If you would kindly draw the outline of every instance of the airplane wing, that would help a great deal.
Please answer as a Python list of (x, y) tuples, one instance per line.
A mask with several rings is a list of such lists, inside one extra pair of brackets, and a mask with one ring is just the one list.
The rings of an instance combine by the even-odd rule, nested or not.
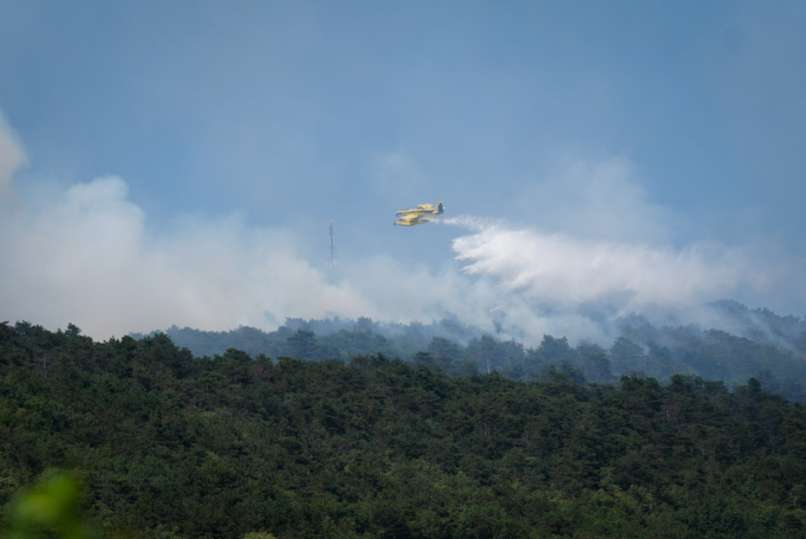
[(425, 204), (420, 204), (414, 208), (405, 209), (399, 210), (395, 213), (398, 215), (411, 213), (424, 214), (438, 214), (439, 210), (436, 206), (430, 203), (423, 203)]
[(413, 212), (410, 212), (399, 215), (395, 221), (395, 224), (401, 226), (413, 226), (420, 223), (421, 217), (419, 213)]
[(436, 213), (437, 209), (433, 204), (429, 203), (424, 203), (417, 206), (417, 210), (422, 212), (425, 213)]
[(396, 215), (411, 214), (421, 214), (427, 212), (421, 208), (418, 205), (418, 207), (399, 210), (396, 213)]

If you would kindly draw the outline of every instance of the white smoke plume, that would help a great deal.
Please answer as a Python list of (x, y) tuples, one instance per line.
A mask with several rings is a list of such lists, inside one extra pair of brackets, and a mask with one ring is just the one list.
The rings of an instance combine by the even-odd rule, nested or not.
[(741, 285), (757, 288), (764, 284), (757, 274), (748, 270), (749, 262), (742, 253), (716, 245), (699, 244), (680, 249), (617, 242), (584, 240), (557, 233), (547, 234), (535, 229), (509, 227), (462, 217), (449, 222), (464, 224), (475, 232), (452, 241), (456, 259), (462, 263), (464, 272), (470, 275), (492, 277), (506, 292), (522, 294), (538, 301), (559, 305), (572, 305), (621, 298), (633, 306), (652, 304), (688, 304), (708, 296), (720, 297), (731, 292)]
[[(12, 176), (26, 160), (23, 149), (7, 125), (0, 125), (0, 210), (0, 246), (0, 320), (27, 320), (53, 328), (76, 322), (87, 334), (100, 338), (181, 325), (218, 331), (246, 324), (270, 330), (286, 317), (367, 316), (384, 321), (428, 321), (454, 315), (467, 323), (533, 344), (546, 333), (602, 341), (609, 340), (607, 321), (625, 313), (647, 311), (658, 305), (685, 307), (728, 296), (741, 287), (763, 293), (769, 285), (768, 273), (758, 270), (744, 251), (700, 243), (680, 249), (624, 240), (593, 238), (468, 216), (442, 218), (438, 222), (463, 229), (463, 234), (453, 240), (454, 264), (436, 270), (426, 264), (377, 255), (343, 261), (338, 280), (320, 270), (301, 253), (298, 238), (288, 231), (250, 226), (237, 216), (214, 218), (185, 217), (155, 231), (144, 210), (129, 199), (127, 183), (118, 177), (100, 178), (70, 186), (31, 205), (20, 199), (10, 206), (3, 203), (13, 199)], [(591, 223), (603, 224), (598, 210), (587, 211)], [(608, 174), (599, 174), (611, 187), (621, 185)]]
[(703, 306), (706, 302), (734, 296), (739, 291), (763, 295), (772, 285), (767, 272), (755, 264), (749, 251), (702, 243), (679, 248), (638, 243), (583, 239), (560, 233), (547, 233), (531, 227), (516, 227), (499, 221), (468, 216), (443, 219), (443, 223), (463, 227), (471, 233), (453, 239), (452, 248), (463, 273), (495, 290), (500, 323), (509, 334), (533, 343), (545, 333), (604, 342), (612, 338), (611, 325), (618, 317), (636, 313), (663, 319), (683, 319), (689, 322), (707, 321), (710, 327), (718, 327), (720, 321)]
[(92, 336), (105, 337), (181, 324), (210, 329), (226, 329), (242, 324), (268, 327), (267, 311), (291, 316), (318, 317), (334, 311), (348, 316), (361, 316), (373, 309), (347, 285), (334, 286), (294, 251), (292, 238), (287, 233), (246, 227), (237, 217), (210, 220), (188, 219), (158, 233), (148, 233), (143, 210), (127, 199), (127, 186), (121, 178), (109, 177), (71, 186), (61, 197), (34, 210), (29, 209), (1, 218), (0, 249), (9, 255), (0, 260), (0, 272), (5, 278), (0, 290), (0, 318), (29, 320), (53, 327), (75, 322)]

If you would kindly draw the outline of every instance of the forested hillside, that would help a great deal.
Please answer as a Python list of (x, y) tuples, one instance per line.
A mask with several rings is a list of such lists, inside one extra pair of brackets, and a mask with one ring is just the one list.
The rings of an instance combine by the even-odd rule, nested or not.
[(265, 531), (281, 539), (305, 537), (478, 537), (692, 537), (802, 537), (806, 532), (806, 409), (767, 393), (756, 378), (730, 391), (723, 384), (673, 374), (666, 385), (640, 376), (626, 376), (609, 385), (582, 384), (567, 372), (549, 368), (538, 382), (518, 382), (495, 373), (448, 376), (430, 361), (409, 364), (380, 357), (358, 357), (347, 362), (252, 357), (234, 350), (213, 358), (195, 358), (165, 336), (92, 342), (73, 327), (54, 333), (29, 324), (0, 325), (0, 504), (6, 505), (14, 494), (50, 467), (77, 470), (88, 487), (83, 504), (104, 536), (241, 538), (248, 532)]
[(514, 340), (502, 339), (450, 320), (427, 324), (382, 324), (363, 318), (356, 321), (291, 319), (275, 331), (267, 332), (245, 326), (225, 333), (172, 327), (165, 332), (179, 346), (188, 348), (197, 356), (221, 354), (231, 347), (251, 354), (312, 360), (335, 359), (346, 361), (355, 356), (380, 354), (426, 365), (435, 365), (454, 376), (497, 372), (508, 378), (524, 381), (535, 380), (552, 368), (560, 370), (580, 381), (610, 383), (625, 375), (650, 376), (666, 382), (674, 374), (685, 374), (724, 382), (730, 386), (745, 383), (750, 376), (759, 379), (767, 390), (795, 401), (806, 401), (806, 321), (792, 317), (780, 317), (766, 310), (751, 310), (734, 302), (722, 302), (711, 307), (735, 333), (692, 326), (657, 326), (640, 316), (631, 316), (618, 320), (614, 342), (608, 348), (585, 342), (573, 346), (563, 337), (545, 336), (538, 346), (528, 347)]

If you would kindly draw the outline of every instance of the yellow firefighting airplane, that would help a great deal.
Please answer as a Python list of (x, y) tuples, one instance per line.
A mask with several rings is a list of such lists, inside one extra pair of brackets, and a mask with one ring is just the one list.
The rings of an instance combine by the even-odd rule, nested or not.
[(414, 208), (400, 210), (396, 212), (396, 219), (394, 222), (395, 225), (408, 227), (426, 223), (432, 221), (434, 217), (443, 213), (445, 208), (442, 202), (438, 202), (437, 204), (427, 203), (420, 204)]

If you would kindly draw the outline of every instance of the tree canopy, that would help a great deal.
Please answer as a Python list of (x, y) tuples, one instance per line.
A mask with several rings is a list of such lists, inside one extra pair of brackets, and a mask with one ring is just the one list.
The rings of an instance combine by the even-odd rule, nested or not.
[[(611, 384), (582, 383), (577, 369), (556, 367), (536, 381), (516, 381), (493, 370), (449, 376), (438, 365), (441, 350), (454, 355), (455, 348), (439, 340), (416, 364), (371, 355), (343, 361), (256, 357), (234, 350), (208, 358), (195, 358), (164, 335), (94, 342), (75, 329), (54, 333), (29, 324), (0, 325), (0, 504), (5, 505), (0, 531), (14, 524), (14, 495), (53, 468), (66, 469), (86, 487), (80, 505), (104, 536), (224, 538), (261, 537), (542, 537), (802, 537), (806, 530), (806, 412), (802, 406), (769, 394), (757, 378), (731, 389), (722, 383), (684, 374), (671, 375), (665, 383), (638, 374), (622, 376)], [(586, 357), (603, 370), (602, 349), (573, 347), (556, 340), (545, 345)], [(495, 361), (507, 362), (520, 357), (511, 345)], [(484, 361), (488, 344), (479, 340), (479, 358)]]

